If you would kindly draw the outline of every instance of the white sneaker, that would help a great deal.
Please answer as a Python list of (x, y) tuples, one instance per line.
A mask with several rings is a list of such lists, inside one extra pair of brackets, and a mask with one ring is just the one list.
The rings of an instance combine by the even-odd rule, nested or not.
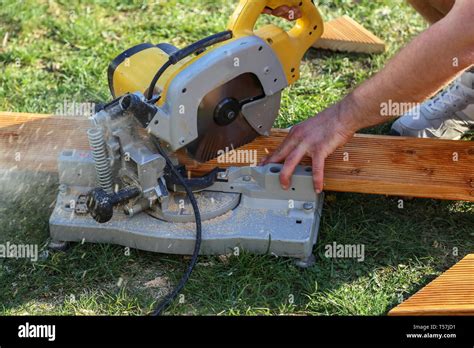
[(424, 138), (434, 138), (458, 140), (472, 127), (474, 127), (474, 72), (472, 70), (464, 73), (443, 91), (424, 103), (420, 106), (418, 112), (410, 112), (400, 117), (392, 126), (390, 134), (394, 135)]

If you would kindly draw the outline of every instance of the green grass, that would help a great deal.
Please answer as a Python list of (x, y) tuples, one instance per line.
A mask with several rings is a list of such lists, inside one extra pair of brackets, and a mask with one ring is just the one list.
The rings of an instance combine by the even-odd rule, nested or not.
[[(202, 257), (183, 293), (183, 297), (169, 308), (168, 314), (212, 314), (235, 315), (278, 314), (305, 315), (382, 315), (474, 249), (474, 204), (425, 200), (405, 200), (404, 209), (398, 209), (398, 198), (350, 194), (329, 194), (324, 210), (319, 241), (314, 249), (318, 264), (307, 270), (297, 269), (289, 259), (247, 254), (228, 258)], [(205, 36), (223, 30), (235, 4), (230, 1), (193, 0), (145, 2), (125, 1), (70, 2), (66, 1), (21, 1), (6, 0), (0, 8), (0, 39), (9, 34), (7, 45), (0, 50), (0, 110), (53, 113), (64, 100), (80, 102), (109, 100), (106, 72), (109, 62), (124, 49), (142, 42), (168, 42), (180, 47)], [(38, 178), (27, 195), (1, 193), (0, 198), (0, 243), (39, 243), (43, 256), (36, 264), (26, 260), (0, 259), (0, 310), (2, 314), (117, 315), (138, 315), (148, 313), (169, 285), (175, 284), (189, 260), (183, 257), (154, 254), (133, 250), (127, 255), (124, 248), (118, 246), (78, 244), (66, 253), (47, 252), (48, 220), (56, 190), (55, 183), (44, 184)], [(301, 81), (284, 92), (281, 114), (276, 126), (285, 127), (305, 119), (340, 99), (352, 88), (379, 70), (392, 55), (425, 27), (420, 17), (399, 1), (375, 1), (319, 0), (321, 11), (327, 19), (346, 13), (383, 38), (390, 47), (386, 54), (376, 56), (310, 51), (304, 61)], [(325, 258), (324, 246), (334, 242), (345, 244), (365, 244), (366, 261)], [(368, 131), (379, 133), (388, 130), (386, 125)]]

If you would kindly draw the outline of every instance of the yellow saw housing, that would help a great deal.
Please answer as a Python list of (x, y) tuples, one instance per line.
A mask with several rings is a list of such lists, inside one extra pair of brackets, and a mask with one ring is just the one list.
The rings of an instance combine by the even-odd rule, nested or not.
[[(166, 99), (166, 93), (168, 85), (179, 72), (214, 49), (242, 37), (255, 35), (266, 41), (280, 61), (289, 85), (297, 81), (300, 75), (300, 64), (305, 53), (323, 33), (323, 21), (319, 12), (311, 0), (241, 0), (229, 21), (228, 28), (232, 33), (232, 39), (217, 44), (200, 54), (187, 57), (166, 69), (159, 79), (153, 93), (162, 95), (157, 105), (162, 105)], [(173, 46), (168, 44), (154, 45), (145, 43), (133, 47), (122, 53), (110, 64), (108, 72), (109, 87), (113, 97), (119, 97), (127, 93), (140, 92), (147, 95), (150, 84), (157, 71), (168, 61), (170, 55), (179, 50)], [(273, 9), (283, 5), (295, 7), (299, 7), (302, 17), (296, 20), (292, 30), (286, 31), (275, 25), (271, 24), (254, 31), (255, 24), (266, 7)]]

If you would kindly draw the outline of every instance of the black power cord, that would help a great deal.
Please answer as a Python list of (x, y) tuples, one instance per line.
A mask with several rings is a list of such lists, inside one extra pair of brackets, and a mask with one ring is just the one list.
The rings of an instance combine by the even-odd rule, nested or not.
[(171, 172), (181, 184), (190, 200), (195, 215), (196, 231), (196, 242), (191, 260), (185, 273), (173, 291), (165, 297), (162, 301), (151, 314), (153, 316), (159, 316), (177, 296), (185, 286), (197, 262), (199, 254), (202, 238), (202, 230), (201, 217), (195, 196), (183, 177), (175, 167), (166, 153), (162, 148), (158, 140), (152, 136), (153, 142), (161, 156), (164, 158)]
[(153, 95), (156, 84), (163, 73), (173, 64), (171, 60), (172, 59), (167, 60), (164, 65), (160, 67), (160, 68), (153, 78), (148, 89), (147, 98), (147, 100), (151, 102), (153, 99)]
[[(191, 260), (185, 273), (173, 291), (162, 300), (162, 301), (151, 314), (153, 316), (159, 316), (169, 305), (176, 297), (184, 287), (188, 280), (197, 262), (199, 254), (202, 238), (202, 230), (201, 217), (196, 199), (191, 189), (186, 181), (180, 173), (175, 167), (166, 153), (162, 148), (158, 140), (152, 136), (152, 140), (158, 151), (164, 158), (171, 173), (178, 181), (184, 189), (191, 203), (194, 212), (196, 225), (196, 242)], [(146, 97), (149, 103), (154, 104), (162, 96), (153, 97), (153, 93), (156, 85), (159, 79), (166, 70), (171, 66), (194, 53), (198, 54), (203, 50), (212, 45), (231, 39), (233, 35), (231, 31), (226, 31), (211, 36), (201, 40), (171, 54), (168, 60), (157, 72), (150, 83)]]
[(170, 66), (175, 64), (192, 54), (199, 54), (201, 51), (206, 49), (206, 48), (221, 42), (231, 39), (233, 35), (231, 31), (225, 31), (220, 33), (215, 34), (196, 42), (182, 49), (175, 52), (169, 56), (168, 60), (164, 64), (157, 72), (150, 83), (146, 97), (148, 101), (152, 101), (155, 87), (159, 79), (162, 75)]

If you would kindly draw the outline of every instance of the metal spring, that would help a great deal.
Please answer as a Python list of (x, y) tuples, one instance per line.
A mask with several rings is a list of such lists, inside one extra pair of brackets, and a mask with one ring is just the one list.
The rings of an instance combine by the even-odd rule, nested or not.
[(102, 129), (98, 128), (92, 128), (87, 131), (89, 143), (95, 163), (96, 170), (98, 183), (100, 187), (109, 193), (113, 193), (113, 185), (112, 170), (110, 162), (108, 158), (107, 153), (106, 145), (103, 134)]

